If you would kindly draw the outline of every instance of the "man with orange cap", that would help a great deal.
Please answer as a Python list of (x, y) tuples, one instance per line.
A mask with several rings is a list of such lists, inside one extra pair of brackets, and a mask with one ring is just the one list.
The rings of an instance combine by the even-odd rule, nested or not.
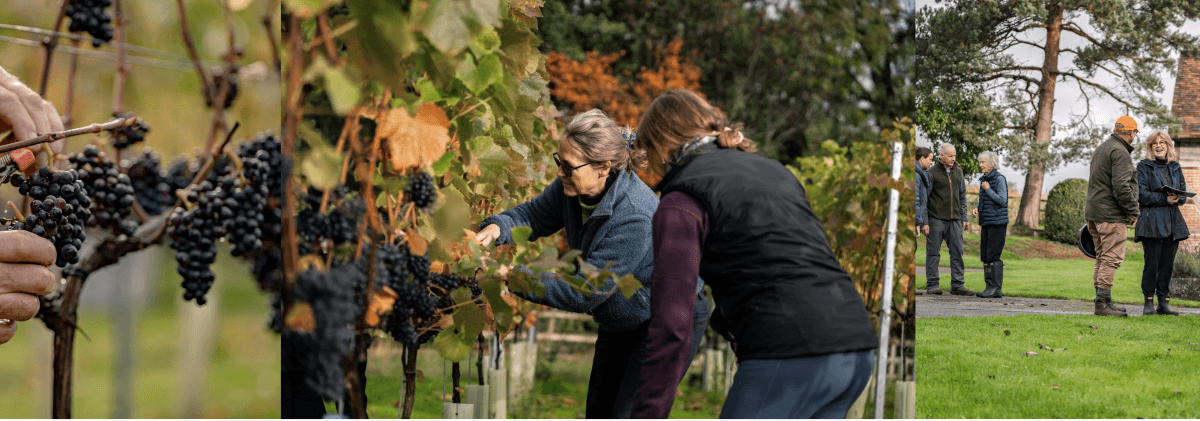
[(1125, 258), (1126, 225), (1135, 223), (1139, 214), (1138, 197), (1138, 185), (1131, 155), (1138, 130), (1136, 121), (1131, 116), (1122, 116), (1116, 120), (1113, 134), (1094, 151), (1090, 167), (1085, 214), (1088, 230), (1094, 239), (1096, 251), (1096, 259), (1093, 278), (1096, 293), (1094, 314), (1105, 316), (1127, 316), (1125, 309), (1113, 306), (1111, 294), (1115, 272)]

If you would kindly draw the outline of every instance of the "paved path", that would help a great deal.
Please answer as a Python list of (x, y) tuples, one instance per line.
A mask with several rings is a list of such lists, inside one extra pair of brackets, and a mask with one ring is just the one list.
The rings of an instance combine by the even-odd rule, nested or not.
[[(1007, 297), (996, 299), (987, 299), (970, 296), (949, 295), (948, 292), (942, 295), (918, 295), (916, 304), (917, 318), (966, 316), (967, 317), (1000, 316), (1024, 314), (1084, 315), (1093, 314), (1094, 305), (1093, 301), (1016, 297)], [(1123, 306), (1131, 317), (1141, 316), (1142, 308), (1141, 304), (1117, 304), (1118, 308)], [(1200, 309), (1194, 308), (1172, 306), (1174, 310), (1189, 316), (1200, 315)]]

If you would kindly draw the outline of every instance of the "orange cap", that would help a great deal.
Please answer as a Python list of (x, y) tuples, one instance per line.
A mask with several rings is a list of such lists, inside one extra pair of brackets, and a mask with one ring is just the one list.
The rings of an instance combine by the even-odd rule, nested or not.
[(1139, 132), (1136, 121), (1132, 117), (1128, 116), (1123, 116), (1117, 119), (1114, 130), (1130, 131)]

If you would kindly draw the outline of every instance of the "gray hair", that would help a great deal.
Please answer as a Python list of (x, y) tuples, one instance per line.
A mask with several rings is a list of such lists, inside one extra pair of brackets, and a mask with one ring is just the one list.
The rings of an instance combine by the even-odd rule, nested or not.
[(938, 154), (940, 155), (946, 152), (947, 149), (954, 149), (954, 148), (953, 144), (947, 143), (942, 143), (941, 145), (940, 143), (938, 150)]
[(1000, 163), (998, 156), (995, 152), (990, 151), (986, 151), (979, 154), (978, 157), (980, 160), (985, 159), (995, 167), (998, 167)]
[(592, 109), (575, 116), (566, 126), (564, 138), (569, 139), (579, 148), (584, 157), (589, 163), (604, 164), (614, 173), (633, 169), (630, 164), (631, 154), (626, 139), (622, 136), (622, 132), (633, 133), (632, 129), (619, 126), (602, 111), (598, 109)]

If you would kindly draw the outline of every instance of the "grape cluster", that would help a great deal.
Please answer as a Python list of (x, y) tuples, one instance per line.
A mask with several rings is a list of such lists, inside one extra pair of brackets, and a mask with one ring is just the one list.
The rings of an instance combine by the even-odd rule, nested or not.
[(71, 0), (66, 9), (66, 16), (71, 19), (68, 30), (72, 32), (87, 32), (94, 38), (92, 42), (94, 47), (98, 47), (104, 43), (110, 41), (113, 36), (112, 18), (108, 15), (107, 8), (112, 5), (112, 0)]
[(158, 215), (168, 211), (175, 200), (174, 193), (176, 189), (171, 183), (161, 167), (161, 158), (147, 147), (142, 154), (134, 158), (131, 163), (127, 165), (126, 173), (131, 180), (135, 196), (144, 210), (151, 215)]
[(136, 199), (130, 176), (120, 173), (115, 163), (94, 145), (88, 145), (82, 153), (72, 154), (69, 158), (70, 168), (77, 171), (86, 188), (88, 194), (96, 204), (95, 221), (89, 221), (88, 226), (97, 225), (112, 229), (118, 234), (132, 235), (137, 226), (137, 222), (126, 219), (132, 211), (131, 207)]
[[(141, 142), (145, 139), (145, 134), (150, 130), (150, 126), (140, 117), (136, 117), (133, 124), (113, 130), (112, 135), (113, 146), (118, 149), (124, 149), (134, 144)], [(128, 118), (133, 117), (133, 113), (124, 113), (115, 116), (119, 118)]]
[(432, 177), (427, 173), (422, 171), (416, 174), (413, 178), (406, 192), (409, 196), (416, 207), (425, 209), (433, 204), (436, 197), (436, 190), (434, 186)]
[[(215, 96), (220, 94), (221, 85), (227, 78), (229, 85), (223, 108), (228, 109), (232, 104), (238, 93), (238, 81), (236, 72), (230, 73), (221, 72), (213, 74), (212, 79), (213, 95)], [(211, 108), (213, 105), (212, 101), (206, 97), (206, 105)]]
[[(222, 183), (232, 190), (230, 195), (223, 198), (223, 205), (233, 211), (233, 217), (223, 219), (226, 225), (226, 237), (233, 245), (230, 253), (234, 256), (240, 256), (255, 252), (261, 249), (263, 245), (263, 231), (259, 226), (265, 222), (264, 210), (268, 191), (265, 184), (248, 183), (237, 178), (228, 178)], [(254, 158), (243, 160), (243, 173), (246, 180), (265, 180), (269, 171), (266, 163)]]
[(170, 187), (172, 191), (175, 191), (186, 188), (191, 182), (194, 175), (197, 170), (191, 161), (186, 159), (176, 159), (171, 165), (167, 172), (165, 180)]
[(88, 197), (84, 184), (78, 177), (74, 170), (56, 171), (47, 166), (43, 166), (26, 180), (20, 173), (11, 178), (11, 183), (18, 188), (20, 194), (31, 196), (31, 214), (26, 217), (25, 221), (14, 224), (14, 229), (25, 229), (53, 242), (57, 251), (56, 265), (61, 267), (78, 262), (78, 253), (86, 236), (84, 228), (91, 215), (91, 201)]
[(264, 162), (269, 170), (262, 183), (267, 186), (271, 197), (282, 198), (284, 176), (282, 170), (284, 163), (280, 139), (269, 132), (242, 144), (238, 149), (238, 156), (242, 159), (256, 158)]
[(354, 292), (366, 283), (366, 275), (359, 261), (334, 265), (327, 273), (311, 270), (298, 274), (293, 291), (293, 299), (311, 305), (315, 323), (313, 332), (290, 332), (289, 345), (295, 344), (302, 348), (300, 365), (305, 369), (306, 383), (327, 400), (340, 400), (345, 392), (344, 375), (341, 364), (353, 345), (353, 331), (350, 327), (361, 312), (361, 304), (356, 298)]
[[(194, 190), (188, 193), (187, 200), (195, 206), (190, 209), (176, 208), (169, 222), (170, 247), (176, 251), (177, 271), (183, 278), (182, 284), (185, 290), (184, 300), (196, 300), (197, 304), (202, 305), (206, 303), (205, 295), (210, 288), (215, 276), (210, 267), (215, 260), (217, 252), (216, 241), (227, 233), (223, 222), (233, 216), (233, 210), (226, 206), (227, 191), (221, 186), (214, 186), (205, 180)], [(229, 187), (233, 184), (230, 178)]]

